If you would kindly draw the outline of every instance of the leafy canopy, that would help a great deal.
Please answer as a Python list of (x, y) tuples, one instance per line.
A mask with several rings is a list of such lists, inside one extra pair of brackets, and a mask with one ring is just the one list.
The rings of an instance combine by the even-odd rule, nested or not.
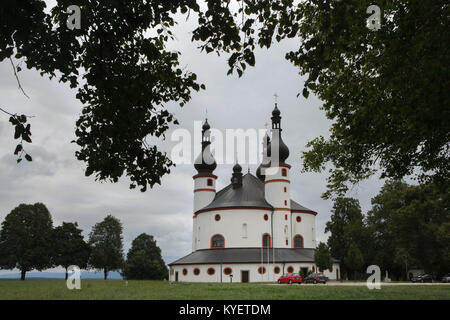
[(123, 230), (121, 222), (116, 218), (109, 214), (104, 220), (94, 225), (90, 234), (89, 235), (89, 244), (91, 248), (91, 253), (89, 261), (90, 266), (97, 269), (103, 269), (105, 274), (105, 280), (109, 271), (121, 269), (123, 265), (123, 241), (122, 232)]
[[(195, 0), (159, 1), (134, 1), (125, 5), (119, 1), (81, 0), (58, 0), (50, 14), (44, 13), (45, 3), (40, 0), (24, 1), (9, 1), (0, 10), (0, 61), (14, 55), (19, 59), (24, 57), (27, 68), (35, 68), (78, 89), (77, 98), (85, 105), (76, 126), (76, 142), (80, 147), (75, 156), (87, 164), (86, 175), (94, 174), (98, 180), (117, 181), (123, 175), (130, 176), (132, 188), (140, 186), (142, 191), (160, 181), (160, 177), (169, 172), (172, 162), (146, 137), (162, 138), (168, 126), (177, 122), (163, 105), (170, 101), (177, 101), (182, 105), (189, 101), (193, 90), (205, 88), (196, 82), (195, 74), (179, 69), (179, 52), (168, 52), (165, 45), (171, 40), (175, 13), (189, 17), (191, 12), (196, 13), (198, 24), (192, 32), (193, 38), (205, 52), (228, 53), (229, 75), (235, 71), (241, 76), (247, 66), (255, 65), (255, 47), (270, 48), (273, 42), (289, 38), (300, 38), (298, 49), (286, 53), (286, 57), (307, 79), (301, 92), (306, 98), (311, 91), (324, 101), (323, 109), (333, 124), (328, 138), (319, 137), (307, 143), (310, 150), (303, 153), (304, 170), (321, 171), (331, 164), (326, 197), (345, 194), (349, 183), (355, 183), (373, 174), (380, 168), (382, 177), (399, 178), (413, 174), (425, 181), (432, 181), (447, 187), (450, 175), (449, 148), (450, 144), (449, 73), (449, 7), (447, 1), (379, 0), (377, 4), (382, 12), (381, 29), (373, 31), (366, 27), (367, 9), (373, 2), (368, 0), (307, 0), (303, 1), (283, 0), (208, 0), (200, 6)], [(67, 7), (74, 4), (80, 6), (82, 14), (82, 28), (73, 30), (66, 29)]]
[(332, 268), (333, 264), (333, 262), (330, 251), (328, 247), (325, 243), (320, 242), (316, 249), (314, 253), (314, 259), (315, 263), (319, 268), (319, 270), (324, 270)]
[(42, 270), (51, 267), (52, 243), (52, 219), (50, 213), (44, 204), (40, 203), (36, 203), (32, 205), (22, 204), (15, 208), (7, 215), (2, 223), (2, 227), (0, 235), (0, 268), (9, 269), (17, 268), (22, 271), (22, 279), (24, 279), (24, 273), (33, 269)]
[(90, 247), (84, 240), (81, 229), (79, 229), (77, 223), (73, 223), (63, 222), (61, 226), (55, 227), (53, 231), (53, 242), (54, 246), (53, 251), (53, 263), (57, 266), (61, 266), (67, 269), (70, 265), (75, 265), (81, 268), (86, 268), (88, 262), (90, 251)]
[(123, 270), (123, 274), (126, 279), (149, 280), (159, 280), (168, 279), (168, 271), (164, 261), (161, 256), (161, 250), (157, 245), (156, 240), (150, 235), (143, 233), (133, 240), (132, 245), (127, 255), (127, 260)]

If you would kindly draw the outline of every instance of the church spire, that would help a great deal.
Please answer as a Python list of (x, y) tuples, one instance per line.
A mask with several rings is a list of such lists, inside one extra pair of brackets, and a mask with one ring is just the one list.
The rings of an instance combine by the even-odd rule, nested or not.
[(210, 143), (211, 145), (210, 136), (210, 126), (207, 117), (202, 127), (202, 151), (197, 158), (194, 165), (195, 169), (200, 173), (210, 173), (210, 174), (214, 171), (217, 166), (216, 162), (210, 150)]
[(274, 145), (278, 150), (279, 163), (285, 163), (285, 161), (289, 155), (289, 149), (282, 139), (281, 134), (282, 129), (281, 128), (281, 113), (277, 106), (277, 102), (275, 102), (275, 106), (272, 112), (272, 118), (271, 116), (272, 124), (272, 142), (269, 142), (268, 147), (268, 156), (271, 157), (271, 148), (272, 148), (271, 144), (274, 143)]

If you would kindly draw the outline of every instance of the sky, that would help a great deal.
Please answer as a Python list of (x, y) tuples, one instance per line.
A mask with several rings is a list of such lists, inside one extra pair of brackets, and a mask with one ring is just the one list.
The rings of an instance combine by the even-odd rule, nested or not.
[[(82, 104), (75, 98), (76, 90), (45, 76), (41, 77), (38, 71), (26, 69), (19, 73), (21, 83), (29, 99), (19, 90), (10, 62), (6, 60), (0, 63), (0, 107), (14, 113), (31, 115), (32, 144), (25, 144), (25, 149), (33, 158), (32, 162), (23, 161), (18, 165), (13, 154), (17, 141), (13, 140), (14, 129), (8, 121), (9, 116), (0, 112), (0, 223), (18, 204), (43, 202), (51, 213), (55, 227), (64, 222), (77, 222), (86, 239), (94, 224), (101, 221), (110, 213), (123, 223), (124, 252), (128, 251), (134, 238), (144, 232), (154, 236), (161, 249), (165, 262), (169, 263), (191, 252), (193, 201), (193, 176), (196, 172), (193, 165), (181, 164), (174, 168), (170, 174), (163, 177), (161, 186), (157, 185), (143, 193), (137, 189), (129, 190), (129, 180), (125, 177), (115, 184), (95, 181), (93, 176), (84, 177), (85, 164), (75, 159), (76, 144), (70, 142), (75, 139), (75, 122), (80, 115)], [(206, 84), (206, 90), (193, 94), (191, 101), (182, 108), (176, 103), (167, 104), (168, 109), (173, 112), (180, 123), (166, 134), (166, 140), (160, 143), (161, 149), (169, 153), (179, 141), (170, 141), (173, 130), (177, 128), (187, 129), (193, 135), (194, 121), (204, 121), (207, 109), (208, 121), (213, 129), (263, 129), (266, 122), (270, 123), (271, 112), (274, 106), (274, 94), (278, 94), (278, 105), (282, 117), (283, 139), (291, 151), (287, 163), (291, 164), (291, 198), (303, 205), (318, 212), (316, 219), (317, 241), (325, 241), (329, 235), (324, 233), (325, 225), (331, 216), (332, 200), (322, 200), (321, 195), (326, 189), (326, 173), (302, 173), (301, 152), (306, 150), (307, 142), (320, 135), (327, 137), (331, 123), (320, 108), (323, 103), (312, 94), (308, 99), (296, 95), (302, 90), (305, 77), (299, 75), (299, 70), (283, 58), (286, 52), (297, 49), (299, 39), (293, 39), (276, 44), (269, 50), (256, 50), (256, 66), (248, 68), (240, 79), (237, 75), (227, 76), (227, 55), (221, 55), (201, 53), (197, 43), (191, 43), (191, 33), (194, 18), (187, 23), (180, 19), (180, 24), (175, 30), (176, 40), (170, 44), (169, 49), (182, 51), (181, 66), (197, 74), (199, 82)], [(358, 199), (364, 212), (370, 209), (370, 201), (379, 191), (383, 182), (375, 176), (353, 187), (347, 195)], [(213, 172), (218, 176), (217, 191), (226, 186), (230, 181), (233, 164), (222, 164)], [(254, 175), (258, 165), (250, 165), (250, 170)], [(249, 165), (242, 163), (245, 172)]]

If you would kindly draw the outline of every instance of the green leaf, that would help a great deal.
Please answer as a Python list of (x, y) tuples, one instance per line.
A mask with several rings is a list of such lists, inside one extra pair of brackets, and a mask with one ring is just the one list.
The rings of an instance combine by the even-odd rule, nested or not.
[(303, 90), (302, 95), (307, 99), (309, 95), (309, 92), (307, 88), (305, 87)]

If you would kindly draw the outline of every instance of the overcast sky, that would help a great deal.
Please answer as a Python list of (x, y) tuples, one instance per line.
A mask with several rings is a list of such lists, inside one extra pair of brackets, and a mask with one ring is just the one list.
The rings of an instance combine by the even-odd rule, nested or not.
[[(34, 157), (32, 162), (23, 161), (18, 165), (13, 154), (16, 143), (13, 139), (14, 129), (8, 121), (9, 116), (0, 112), (0, 223), (10, 211), (21, 203), (43, 202), (52, 214), (54, 226), (60, 225), (63, 221), (78, 222), (86, 238), (94, 224), (104, 219), (107, 214), (112, 214), (123, 222), (125, 254), (135, 237), (144, 232), (153, 235), (161, 249), (165, 262), (169, 263), (191, 252), (193, 193), (193, 183), (192, 176), (196, 173), (192, 165), (180, 165), (173, 169), (171, 174), (163, 177), (161, 185), (142, 193), (138, 189), (130, 190), (127, 177), (115, 184), (95, 182), (93, 177), (84, 177), (84, 163), (77, 161), (74, 154), (78, 147), (69, 141), (74, 139), (75, 123), (83, 106), (75, 98), (76, 90), (42, 76), (36, 70), (23, 70), (19, 75), (23, 88), (31, 99), (26, 98), (19, 89), (9, 61), (5, 60), (0, 65), (0, 86), (1, 106), (13, 113), (35, 115), (31, 120), (33, 144), (25, 144), (25, 149)], [(224, 129), (261, 129), (269, 122), (274, 103), (274, 93), (278, 94), (278, 104), (282, 117), (283, 139), (290, 149), (290, 155), (286, 162), (291, 164), (291, 198), (301, 204), (318, 212), (316, 219), (317, 241), (325, 241), (329, 235), (324, 233), (325, 224), (329, 220), (332, 202), (321, 199), (321, 195), (325, 190), (326, 174), (301, 173), (301, 163), (300, 155), (308, 141), (320, 135), (328, 136), (330, 122), (320, 108), (323, 103), (311, 94), (308, 100), (295, 95), (302, 90), (304, 78), (299, 75), (297, 69), (284, 59), (284, 53), (297, 47), (296, 39), (275, 45), (270, 51), (260, 50), (256, 52), (256, 67), (247, 69), (242, 78), (226, 75), (227, 70), (226, 55), (220, 56), (200, 52), (191, 41), (190, 28), (181, 20), (181, 25), (176, 30), (177, 39), (170, 47), (182, 52), (181, 65), (196, 73), (200, 82), (205, 83), (207, 90), (193, 94), (192, 101), (181, 108), (175, 103), (168, 106), (180, 123), (179, 127), (193, 132), (194, 121), (204, 120), (206, 108), (212, 128)], [(348, 196), (358, 198), (365, 213), (370, 207), (370, 199), (379, 192), (382, 182), (375, 177), (353, 188)], [(218, 176), (218, 191), (230, 182), (232, 165), (219, 165), (214, 173)], [(161, 147), (169, 152), (177, 142), (170, 142), (171, 130)], [(257, 165), (250, 165), (250, 170), (254, 175)], [(245, 172), (248, 165), (241, 163)]]

